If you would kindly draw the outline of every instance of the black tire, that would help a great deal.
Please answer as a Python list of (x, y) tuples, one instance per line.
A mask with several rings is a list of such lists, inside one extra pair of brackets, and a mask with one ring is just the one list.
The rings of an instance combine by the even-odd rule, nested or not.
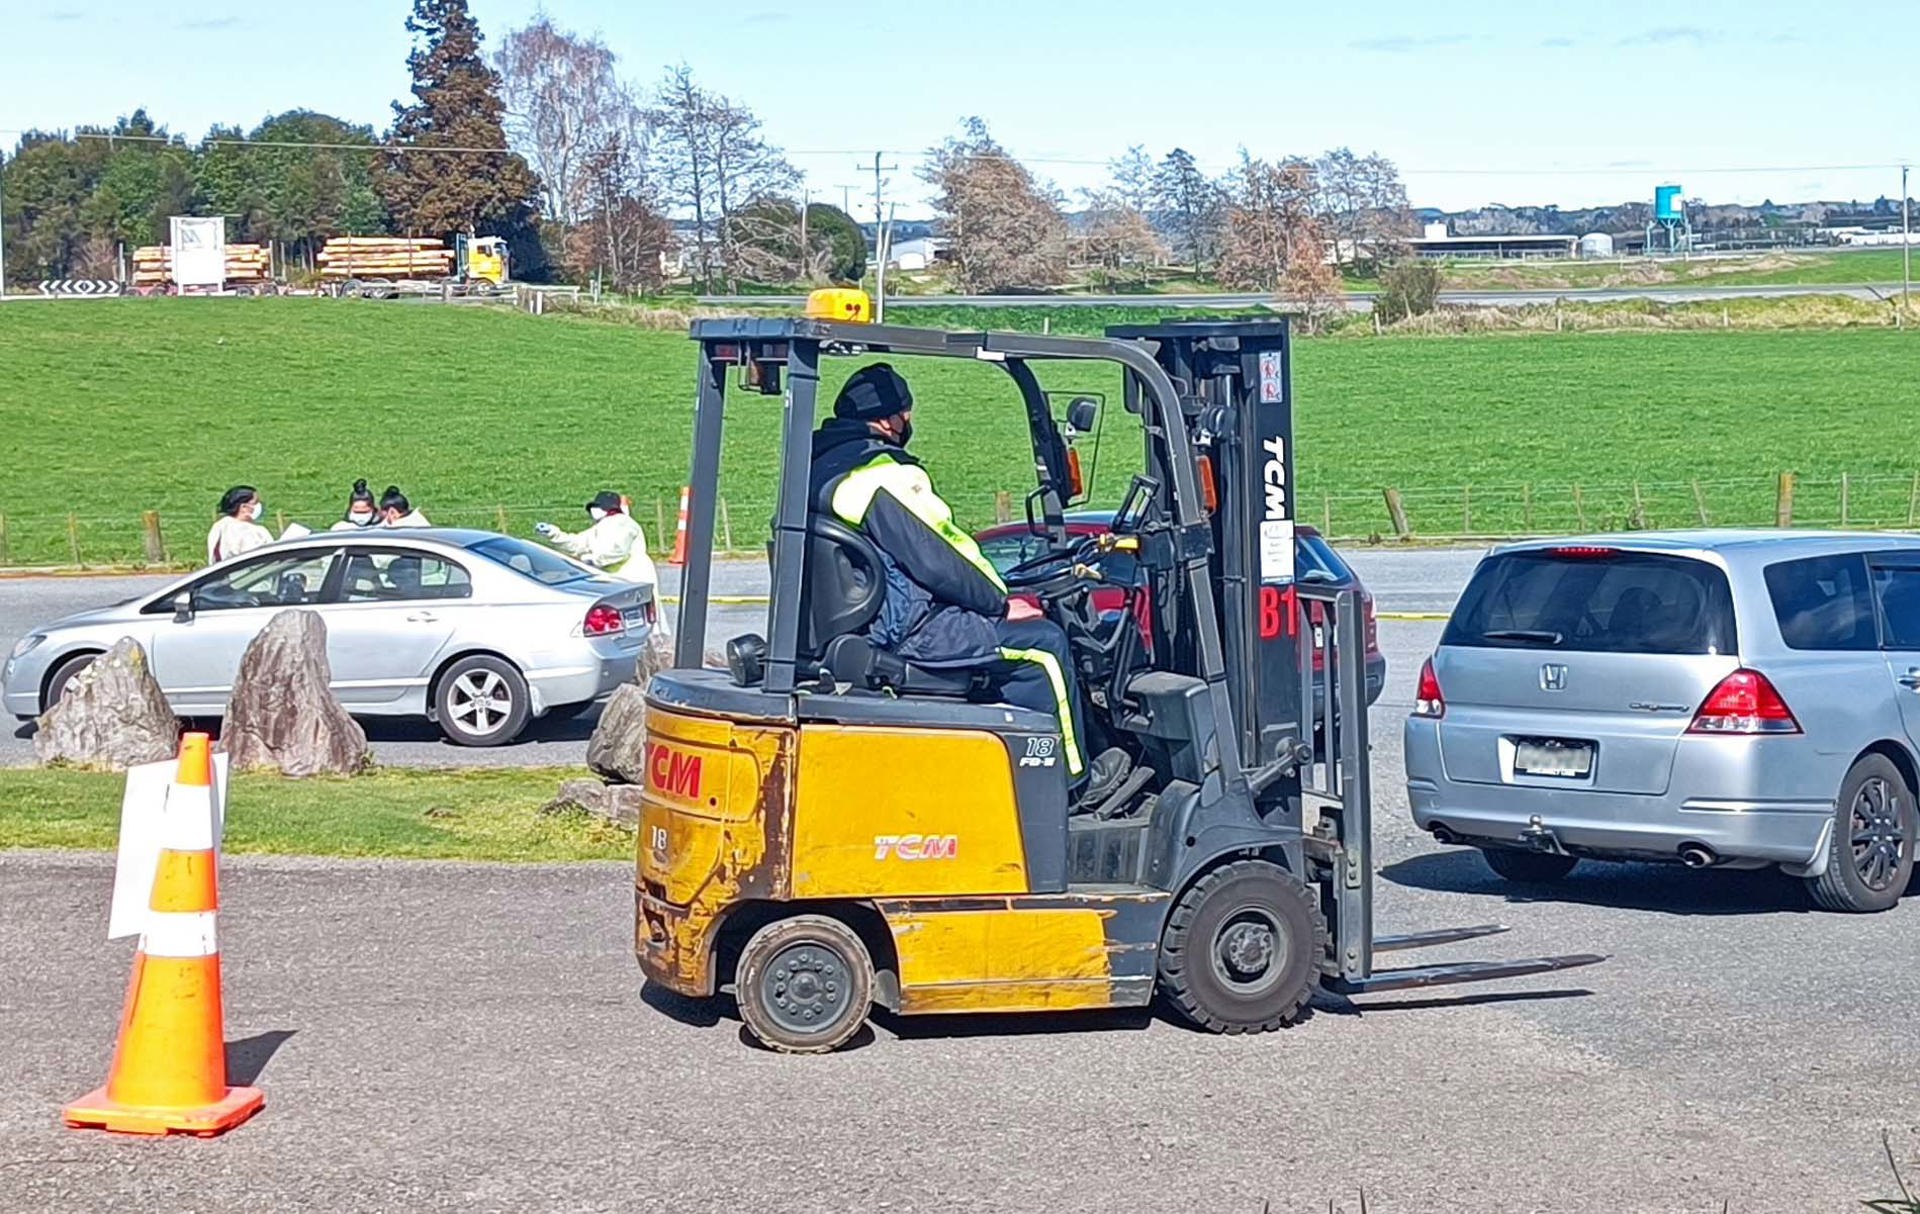
[(1482, 848), (1481, 852), (1486, 863), (1497, 875), (1508, 881), (1521, 884), (1544, 884), (1561, 880), (1571, 873), (1578, 862), (1577, 857), (1545, 852), (1537, 852), (1506, 848)]
[(1297, 1021), (1311, 995), (1326, 948), (1326, 927), (1313, 893), (1284, 868), (1261, 860), (1238, 860), (1211, 871), (1190, 886), (1175, 903), (1162, 934), (1158, 963), (1161, 994), (1174, 1012), (1198, 1028), (1214, 1033), (1237, 1034), (1273, 1031)]
[(469, 747), (490, 747), (511, 743), (524, 729), (530, 716), (530, 697), (525, 679), (511, 663), (493, 656), (477, 655), (458, 660), (446, 669), (435, 688), (434, 701), (437, 725), (452, 743)]
[(68, 686), (75, 677), (94, 663), (100, 655), (93, 653), (73, 655), (63, 660), (53, 671), (46, 682), (42, 712), (50, 711), (64, 696)]
[(753, 935), (742, 950), (735, 971), (735, 993), (742, 1019), (750, 1033), (770, 1050), (795, 1054), (819, 1054), (833, 1051), (851, 1039), (868, 1019), (874, 978), (870, 954), (857, 934), (843, 922), (827, 916), (806, 914), (767, 924)]
[(1916, 826), (1915, 794), (1896, 765), (1884, 755), (1872, 754), (1857, 760), (1843, 781), (1836, 804), (1834, 828), (1824, 874), (1806, 881), (1813, 901), (1824, 910), (1847, 913), (1883, 912), (1898, 904), (1910, 880), (1914, 866)]

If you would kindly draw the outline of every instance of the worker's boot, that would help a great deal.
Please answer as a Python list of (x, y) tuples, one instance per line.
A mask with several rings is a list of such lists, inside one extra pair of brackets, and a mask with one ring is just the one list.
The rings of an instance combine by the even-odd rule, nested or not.
[(1120, 748), (1109, 748), (1093, 759), (1088, 768), (1088, 778), (1074, 799), (1075, 809), (1090, 810), (1099, 805), (1122, 785), (1132, 770), (1132, 758)]

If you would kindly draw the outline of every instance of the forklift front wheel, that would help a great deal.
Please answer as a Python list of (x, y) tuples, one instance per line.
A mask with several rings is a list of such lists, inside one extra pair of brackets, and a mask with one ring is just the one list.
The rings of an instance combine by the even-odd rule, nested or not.
[(1297, 1020), (1310, 997), (1327, 941), (1325, 923), (1311, 891), (1288, 871), (1267, 861), (1250, 859), (1231, 862), (1204, 875), (1180, 897), (1168, 919), (1161, 942), (1159, 968), (1163, 994), (1181, 1016), (1205, 1031), (1232, 1034), (1273, 1031)]
[(831, 1052), (850, 1040), (865, 1022), (870, 1008), (874, 976), (870, 955), (857, 934), (843, 922), (827, 916), (806, 914), (780, 920), (762, 927), (748, 940), (739, 957), (735, 981), (736, 999), (746, 1028), (764, 1045), (777, 1052), (807, 1054)]

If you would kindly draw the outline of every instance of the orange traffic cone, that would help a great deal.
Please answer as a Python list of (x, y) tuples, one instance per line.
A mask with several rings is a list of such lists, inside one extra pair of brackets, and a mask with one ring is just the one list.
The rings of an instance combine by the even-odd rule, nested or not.
[(687, 552), (689, 511), (690, 503), (690, 487), (683, 486), (680, 498), (675, 542), (670, 560), (673, 564), (684, 565)]
[(183, 735), (176, 778), (168, 790), (162, 821), (162, 841), (150, 901), (150, 917), (141, 937), (107, 1084), (63, 1109), (65, 1124), (129, 1133), (215, 1135), (243, 1121), (262, 1107), (264, 1096), (257, 1088), (226, 1086), (220, 966), (215, 927), (217, 907), (216, 846), (209, 738), (204, 732)]

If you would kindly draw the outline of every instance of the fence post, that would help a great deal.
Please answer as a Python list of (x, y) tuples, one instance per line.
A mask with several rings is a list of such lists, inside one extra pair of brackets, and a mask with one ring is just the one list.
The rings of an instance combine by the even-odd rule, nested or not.
[(67, 517), (67, 529), (73, 565), (77, 567), (83, 567), (81, 556), (78, 521), (76, 514), (70, 513)]
[(164, 564), (166, 560), (159, 512), (150, 510), (143, 513), (142, 518), (144, 548), (146, 560), (149, 565)]
[(1588, 529), (1587, 515), (1585, 516), (1582, 492), (1578, 483), (1573, 483), (1572, 488), (1572, 495), (1574, 502), (1579, 530), (1584, 531)]
[(1702, 489), (1698, 480), (1694, 479), (1691, 483), (1699, 520), (1701, 527), (1708, 527), (1712, 525)]
[(287, 527), (287, 522), (284, 511), (276, 511), (275, 522), (275, 531), (284, 534)]
[(656, 494), (656, 518), (655, 547), (659, 550), (664, 551), (668, 550), (659, 547), (664, 541), (664, 537), (667, 533), (665, 518), (664, 502), (660, 495)]
[(507, 512), (503, 505), (496, 505), (496, 531), (502, 534), (507, 534), (509, 525)]
[(1522, 485), (1523, 498), (1523, 530), (1529, 535), (1534, 534), (1534, 517), (1532, 488), (1530, 482)]
[(1636, 530), (1644, 530), (1648, 528), (1648, 523), (1640, 483), (1636, 479), (1633, 483), (1633, 497), (1634, 507), (1629, 529)]
[(1471, 510), (1471, 486), (1466, 484), (1463, 488), (1463, 524), (1462, 535), (1469, 535), (1473, 534)]
[(721, 516), (724, 551), (731, 552), (735, 550), (731, 528), (730, 515), (727, 499), (723, 495), (718, 501)]
[(995, 492), (994, 501), (994, 515), (996, 523), (1008, 523), (1012, 518), (1011, 496), (1009, 492), (1004, 490)]
[(1383, 491), (1392, 526), (1398, 539), (1406, 540), (1411, 538), (1411, 532), (1401, 495), (1397, 489), (1389, 487)]
[(1848, 526), (1850, 513), (1850, 481), (1849, 474), (1843, 470), (1841, 475), (1840, 494), (1840, 525), (1843, 529)]
[[(4, 513), (0, 513), (0, 567), (10, 566), (9, 538), (7, 517)], [(1920, 479), (1916, 479), (1916, 484), (1920, 484)]]
[(1776, 527), (1789, 528), (1793, 525), (1793, 502), (1795, 482), (1795, 474), (1791, 472), (1782, 472), (1778, 477)]
[(1330, 539), (1333, 533), (1332, 528), (1332, 519), (1330, 491), (1323, 489), (1323, 518), (1322, 535)]
[[(1920, 471), (1915, 471), (1909, 501), (1906, 524), (1910, 529), (1916, 523), (1916, 514), (1920, 512)], [(0, 515), (0, 564), (5, 564), (5, 532), (4, 517)]]

